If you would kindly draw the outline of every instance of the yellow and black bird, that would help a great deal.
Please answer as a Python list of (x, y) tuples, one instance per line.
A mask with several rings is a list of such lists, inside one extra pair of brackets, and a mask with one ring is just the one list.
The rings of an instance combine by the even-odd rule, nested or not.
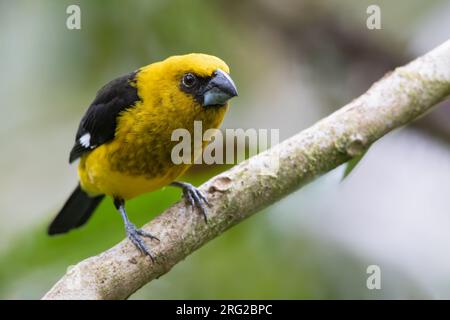
[(228, 100), (237, 95), (237, 90), (229, 74), (229, 69), (225, 62), (216, 57), (204, 54), (188, 54), (179, 56), (172, 56), (163, 61), (151, 64), (111, 81), (100, 89), (81, 120), (76, 136), (75, 143), (70, 154), (69, 163), (80, 159), (78, 167), (79, 184), (48, 228), (49, 235), (64, 233), (81, 226), (86, 222), (105, 195), (113, 198), (115, 206), (122, 216), (127, 236), (137, 248), (147, 255), (154, 259), (141, 237), (158, 238), (138, 228), (128, 219), (125, 208), (125, 201), (144, 193), (153, 191), (167, 185), (181, 187), (186, 200), (203, 214), (206, 222), (206, 207), (207, 201), (204, 195), (191, 184), (174, 180), (189, 168), (190, 164), (174, 164), (171, 157), (172, 148), (178, 143), (171, 140), (172, 132), (182, 127), (193, 134), (195, 121), (201, 121), (203, 130), (219, 127), (228, 108)]

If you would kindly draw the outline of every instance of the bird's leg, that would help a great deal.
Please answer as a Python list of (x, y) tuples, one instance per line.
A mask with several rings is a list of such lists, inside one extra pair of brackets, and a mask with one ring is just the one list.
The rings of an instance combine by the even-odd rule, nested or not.
[(207, 215), (208, 211), (207, 206), (209, 204), (205, 195), (201, 191), (191, 184), (189, 183), (178, 181), (174, 181), (169, 185), (182, 188), (182, 191), (185, 198), (191, 206), (192, 208), (196, 207), (200, 211), (203, 216), (206, 223), (207, 223)]
[(138, 228), (128, 219), (125, 208), (125, 202), (123, 199), (115, 198), (114, 200), (114, 204), (116, 208), (120, 213), (123, 219), (127, 236), (136, 247), (143, 253), (147, 255), (151, 258), (152, 262), (154, 262), (154, 258), (150, 251), (141, 237), (147, 237), (151, 239), (160, 240), (154, 236), (150, 233)]

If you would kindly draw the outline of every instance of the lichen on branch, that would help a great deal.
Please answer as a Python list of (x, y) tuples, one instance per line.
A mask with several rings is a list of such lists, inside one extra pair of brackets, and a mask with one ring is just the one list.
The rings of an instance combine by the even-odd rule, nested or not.
[(407, 124), (427, 112), (450, 94), (450, 40), (425, 55), (404, 66), (398, 68), (386, 75), (361, 96), (314, 125), (270, 149), (239, 164), (204, 183), (200, 188), (206, 194), (211, 205), (209, 221), (206, 225), (201, 216), (193, 214), (182, 200), (144, 226), (144, 230), (158, 235), (160, 242), (152, 242), (151, 246), (156, 257), (155, 264), (138, 252), (127, 240), (96, 256), (86, 259), (70, 269), (42, 299), (125, 299), (145, 284), (168, 272), (172, 267), (194, 251), (229, 228), (301, 187), (313, 179), (360, 155), (374, 142), (396, 128)]

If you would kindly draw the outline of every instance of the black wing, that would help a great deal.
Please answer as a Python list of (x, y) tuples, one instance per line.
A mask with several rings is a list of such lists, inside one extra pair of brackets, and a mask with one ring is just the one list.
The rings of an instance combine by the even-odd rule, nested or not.
[(140, 100), (135, 85), (135, 81), (136, 71), (111, 81), (99, 90), (96, 97), (86, 112), (81, 121), (76, 135), (75, 144), (70, 153), (69, 162), (71, 163), (85, 153), (94, 149), (104, 143), (114, 138), (116, 127), (116, 119), (121, 112), (135, 105), (136, 102)]

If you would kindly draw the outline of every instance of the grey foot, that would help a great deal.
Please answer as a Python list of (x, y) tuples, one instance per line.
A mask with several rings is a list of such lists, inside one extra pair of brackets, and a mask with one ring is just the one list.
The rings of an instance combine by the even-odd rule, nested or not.
[(208, 201), (205, 195), (198, 189), (190, 183), (176, 181), (171, 184), (173, 186), (182, 187), (183, 194), (186, 200), (192, 208), (192, 209), (197, 208), (203, 216), (206, 223), (207, 223), (207, 218), (208, 210), (207, 206), (209, 205)]
[(150, 257), (153, 263), (154, 261), (154, 257), (149, 249), (146, 245), (142, 238), (143, 237), (145, 237), (159, 241), (159, 239), (150, 233), (138, 228), (133, 224), (129, 222), (126, 226), (126, 233), (128, 238), (141, 252)]

